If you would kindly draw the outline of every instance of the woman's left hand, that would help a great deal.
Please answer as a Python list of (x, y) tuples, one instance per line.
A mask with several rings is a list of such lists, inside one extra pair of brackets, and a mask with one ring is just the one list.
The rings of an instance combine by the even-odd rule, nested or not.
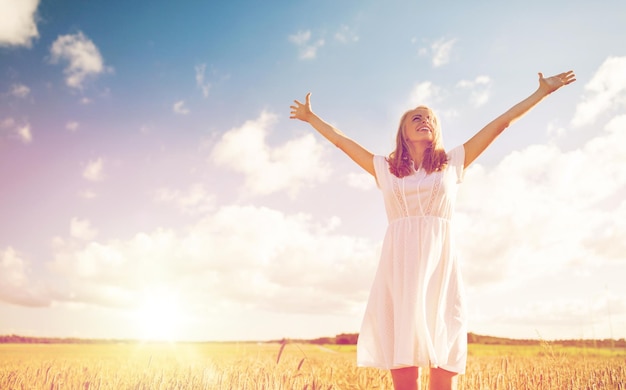
[(573, 71), (568, 71), (551, 77), (545, 78), (541, 72), (538, 73), (539, 77), (539, 88), (545, 91), (546, 94), (549, 94), (564, 86), (576, 81), (575, 75)]

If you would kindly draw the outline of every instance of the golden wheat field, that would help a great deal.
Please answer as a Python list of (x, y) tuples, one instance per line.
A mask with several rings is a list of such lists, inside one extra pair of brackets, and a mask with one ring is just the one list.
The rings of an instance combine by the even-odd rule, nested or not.
[[(231, 343), (162, 344), (140, 343), (120, 344), (0, 344), (0, 389), (84, 389), (293, 389), (392, 389), (390, 376), (386, 371), (355, 367), (355, 346), (323, 346), (288, 343), (281, 348), (281, 344)], [(568, 348), (548, 345), (540, 346), (484, 346), (471, 344), (466, 375), (459, 376), (459, 389), (626, 389), (626, 352), (621, 350)], [(422, 382), (422, 388), (427, 389), (427, 375)]]

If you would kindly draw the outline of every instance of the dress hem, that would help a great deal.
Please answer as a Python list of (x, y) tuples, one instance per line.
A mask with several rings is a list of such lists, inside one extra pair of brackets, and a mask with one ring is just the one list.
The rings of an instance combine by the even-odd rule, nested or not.
[(440, 368), (447, 371), (460, 375), (465, 374), (465, 369), (460, 369), (457, 367), (446, 365), (440, 365), (440, 366), (425, 364), (402, 364), (391, 366), (391, 367), (371, 362), (357, 362), (357, 367), (366, 368), (374, 368), (384, 370), (390, 370), (410, 367), (429, 368)]

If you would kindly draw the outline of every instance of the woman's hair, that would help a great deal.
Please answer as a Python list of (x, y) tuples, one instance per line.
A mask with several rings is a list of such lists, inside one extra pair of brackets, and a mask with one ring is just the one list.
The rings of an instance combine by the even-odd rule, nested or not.
[[(396, 137), (396, 147), (387, 159), (389, 166), (390, 172), (397, 177), (401, 178), (410, 175), (413, 171), (412, 163), (415, 163), (411, 159), (409, 148), (404, 136), (405, 121), (407, 117), (414, 110), (410, 110), (402, 115)], [(443, 144), (441, 129), (439, 122), (435, 115), (433, 134), (433, 141), (425, 151), (421, 165), (428, 174), (437, 171), (441, 171), (446, 167), (448, 160)], [(419, 106), (418, 108), (422, 108), (431, 109), (425, 106)]]

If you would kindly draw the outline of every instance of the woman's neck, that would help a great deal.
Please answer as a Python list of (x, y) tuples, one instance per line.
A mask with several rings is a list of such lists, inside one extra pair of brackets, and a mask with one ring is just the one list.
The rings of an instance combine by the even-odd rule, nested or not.
[(425, 145), (421, 144), (414, 144), (410, 146), (409, 150), (411, 157), (411, 158), (416, 166), (415, 165), (416, 170), (420, 165), (421, 167), (424, 156), (426, 148)]

